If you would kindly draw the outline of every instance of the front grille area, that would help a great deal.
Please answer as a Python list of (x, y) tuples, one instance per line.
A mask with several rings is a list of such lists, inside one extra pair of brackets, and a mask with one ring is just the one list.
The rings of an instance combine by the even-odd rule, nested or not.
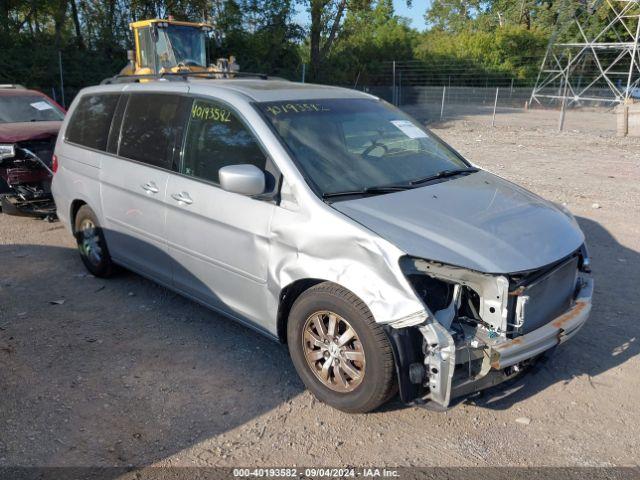
[[(25, 148), (29, 150), (39, 157), (47, 166), (51, 167), (51, 161), (55, 145), (55, 137), (49, 139), (24, 141), (17, 144), (18, 148)], [(18, 149), (17, 155), (18, 159), (24, 157)]]
[(520, 297), (519, 302), (525, 301), (522, 313), (523, 323), (517, 333), (526, 334), (548, 323), (569, 309), (571, 305), (575, 291), (579, 260), (579, 256), (574, 256), (531, 282), (525, 285)]

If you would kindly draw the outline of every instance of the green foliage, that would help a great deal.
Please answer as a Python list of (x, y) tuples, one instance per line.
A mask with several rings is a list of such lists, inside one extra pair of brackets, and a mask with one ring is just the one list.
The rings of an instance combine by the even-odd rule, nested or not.
[(419, 34), (409, 26), (408, 20), (399, 17), (394, 14), (391, 0), (380, 0), (377, 4), (348, 13), (341, 36), (328, 60), (325, 80), (334, 83), (350, 85), (358, 82), (359, 85), (376, 83), (375, 75), (379, 72), (383, 65), (397, 59), (409, 59), (413, 57), (413, 49)]
[(299, 45), (304, 37), (303, 29), (292, 22), (295, 0), (111, 0), (97, 2), (82, 0), (37, 0), (29, 3), (10, 0), (0, 0), (0, 83), (21, 83), (51, 94), (53, 86), (60, 98), (59, 83), (58, 52), (61, 52), (64, 71), (65, 96), (68, 104), (78, 90), (118, 73), (127, 63), (126, 50), (132, 48), (132, 39), (128, 24), (133, 21), (151, 18), (165, 18), (171, 14), (178, 20), (213, 21), (225, 35), (210, 43), (211, 60), (224, 56), (235, 55), (243, 70), (265, 72), (297, 78), (301, 63)]
[(212, 41), (210, 47), (212, 59), (235, 55), (244, 71), (255, 72), (265, 72), (288, 78), (295, 78), (301, 66), (298, 44), (304, 39), (303, 29), (290, 21), (293, 14), (293, 3), (274, 0), (263, 1), (251, 0), (238, 1), (227, 0), (220, 11), (216, 23), (221, 31), (225, 33), (223, 40), (219, 43)]
[(576, 0), (439, 0), (433, 0), (425, 15), (425, 19), (434, 29), (452, 33), (457, 33), (468, 30), (479, 31), (489, 31), (496, 28), (508, 26), (522, 26), (528, 29), (535, 28), (549, 33), (555, 26), (559, 13), (565, 10), (573, 4), (580, 5)]
[[(513, 79), (520, 84), (530, 83), (535, 77), (547, 43), (557, 25), (568, 25), (559, 35), (569, 38), (577, 34), (570, 28), (572, 15), (577, 14), (587, 19), (586, 34), (600, 29), (608, 22), (606, 2), (597, 3), (594, 10), (587, 10), (591, 2), (570, 0), (431, 0), (425, 14), (430, 30), (419, 33), (393, 11), (393, 0), (103, 0), (99, 2), (87, 0), (0, 0), (0, 82), (18, 82), (50, 92), (52, 87), (59, 88), (58, 52), (61, 51), (65, 74), (65, 94), (67, 103), (78, 90), (119, 72), (126, 63), (126, 50), (131, 48), (132, 38), (127, 24), (136, 20), (167, 17), (170, 13), (177, 19), (212, 22), (224, 34), (211, 40), (209, 47), (211, 61), (234, 54), (243, 71), (265, 72), (296, 80), (300, 79), (303, 64), (307, 65), (307, 80), (351, 86), (392, 84), (391, 61), (402, 63), (403, 84), (442, 84), (477, 85), (509, 83)], [(296, 8), (310, 12), (311, 25), (305, 29), (294, 22)], [(610, 31), (603, 39), (614, 39), (616, 32)]]
[(435, 30), (445, 31), (455, 33), (466, 29), (474, 23), (474, 19), (483, 12), (484, 6), (482, 0), (433, 0), (431, 5), (425, 15), (426, 20), (428, 24), (432, 25)]
[[(496, 79), (500, 78), (522, 80), (534, 78), (548, 41), (548, 34), (538, 29), (529, 30), (522, 26), (506, 26), (490, 31), (478, 31), (464, 30), (458, 33), (448, 33), (441, 30), (430, 31), (422, 35), (415, 49), (415, 57), (437, 72), (447, 75), (455, 74), (459, 83), (476, 84), (479, 77)], [(442, 68), (445, 64), (449, 68)]]

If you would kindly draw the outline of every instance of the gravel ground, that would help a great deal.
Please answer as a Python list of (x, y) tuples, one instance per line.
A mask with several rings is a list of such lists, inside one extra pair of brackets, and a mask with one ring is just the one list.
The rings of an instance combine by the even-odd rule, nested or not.
[(433, 126), (436, 132), (476, 163), (574, 211), (589, 240), (597, 289), (591, 319), (576, 337), (560, 349), (550, 363), (514, 384), (440, 414), (394, 401), (379, 411), (364, 415), (347, 415), (316, 402), (297, 378), (284, 348), (136, 275), (127, 272), (107, 281), (87, 276), (68, 233), (60, 224), (0, 215), (0, 466), (165, 465), (216, 466), (342, 466), (346, 465), (431, 466), (511, 465), (515, 466), (638, 465), (640, 460), (639, 355), (640, 333), (638, 287), (640, 280), (640, 141), (584, 133), (589, 126), (559, 135), (553, 131), (555, 113), (540, 128), (531, 128), (523, 114), (500, 115), (497, 128), (491, 128), (487, 116), (461, 117)]

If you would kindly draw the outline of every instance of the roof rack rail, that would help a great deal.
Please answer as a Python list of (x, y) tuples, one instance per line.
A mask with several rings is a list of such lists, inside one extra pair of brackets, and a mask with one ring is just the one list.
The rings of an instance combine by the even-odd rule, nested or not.
[(23, 85), (17, 84), (0, 84), (0, 89), (15, 89), (26, 90), (26, 89)]
[(138, 83), (142, 80), (156, 80), (179, 81), (187, 81), (190, 77), (215, 80), (217, 79), (244, 78), (259, 78), (265, 80), (269, 79), (268, 75), (261, 73), (239, 72), (214, 72), (204, 71), (202, 72), (166, 72), (158, 74), (145, 74), (123, 75), (117, 75), (104, 79), (100, 84), (133, 83)]

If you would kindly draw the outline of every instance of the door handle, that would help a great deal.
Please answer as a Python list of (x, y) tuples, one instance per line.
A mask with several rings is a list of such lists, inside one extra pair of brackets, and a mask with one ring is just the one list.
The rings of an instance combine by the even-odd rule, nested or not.
[(181, 203), (189, 205), (193, 203), (193, 201), (189, 194), (186, 192), (181, 192), (176, 194), (172, 194), (171, 197), (178, 202)]
[(148, 193), (150, 193), (155, 194), (159, 192), (159, 189), (155, 183), (156, 182), (151, 181), (144, 184), (140, 187)]

